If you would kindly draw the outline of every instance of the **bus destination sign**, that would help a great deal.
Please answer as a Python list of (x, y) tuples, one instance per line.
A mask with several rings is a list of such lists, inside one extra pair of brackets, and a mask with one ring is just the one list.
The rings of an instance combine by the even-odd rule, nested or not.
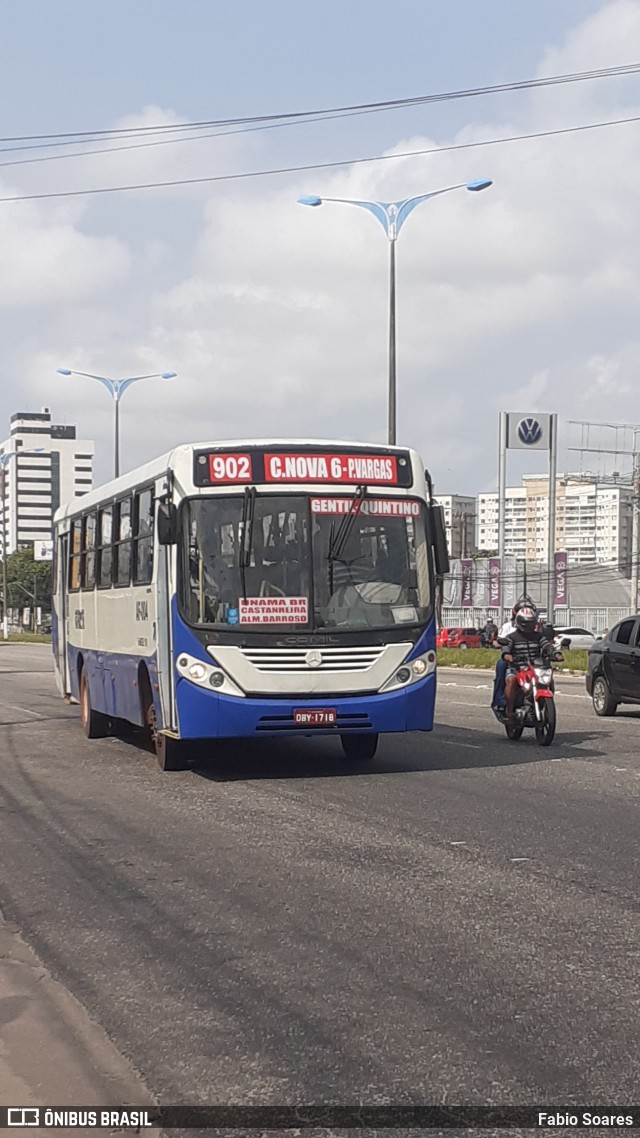
[(265, 482), (273, 482), (348, 483), (352, 484), (367, 483), (378, 483), (388, 485), (397, 485), (398, 479), (397, 459), (395, 455), (351, 454), (276, 453), (265, 455)]
[(282, 449), (274, 451), (255, 447), (242, 452), (221, 450), (196, 452), (194, 466), (194, 479), (197, 486), (211, 486), (259, 484), (276, 485), (297, 484), (355, 485), (359, 484), (409, 488), (413, 483), (410, 455), (401, 452), (389, 453), (370, 451), (343, 451), (296, 449), (292, 446), (291, 450)]

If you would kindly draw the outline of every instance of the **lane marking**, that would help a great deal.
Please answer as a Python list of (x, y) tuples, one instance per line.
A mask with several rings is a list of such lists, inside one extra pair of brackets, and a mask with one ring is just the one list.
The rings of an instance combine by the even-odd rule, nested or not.
[(461, 747), (465, 747), (471, 749), (481, 749), (480, 745), (473, 744), (462, 742), (457, 742), (453, 740), (443, 739), (438, 740), (447, 745), (457, 746)]
[(30, 709), (26, 709), (17, 705), (4, 704), (0, 706), (13, 710), (16, 710), (25, 714), (31, 715), (37, 718), (46, 718), (43, 715)]
[(527, 862), (531, 860), (529, 857), (513, 857), (509, 859), (512, 862)]
[(465, 841), (450, 841), (449, 844), (453, 846), (463, 846), (467, 844)]

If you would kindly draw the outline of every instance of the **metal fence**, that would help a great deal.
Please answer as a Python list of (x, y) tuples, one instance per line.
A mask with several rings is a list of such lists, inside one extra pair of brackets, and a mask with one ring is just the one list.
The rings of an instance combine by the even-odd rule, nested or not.
[[(629, 607), (598, 607), (574, 607), (562, 609), (555, 608), (553, 621), (554, 627), (580, 627), (596, 633), (601, 633), (611, 628), (620, 620), (630, 615), (631, 611)], [(467, 627), (482, 628), (488, 619), (493, 619), (499, 627), (511, 617), (511, 608), (502, 609), (474, 607), (452, 608), (442, 607), (442, 627)]]

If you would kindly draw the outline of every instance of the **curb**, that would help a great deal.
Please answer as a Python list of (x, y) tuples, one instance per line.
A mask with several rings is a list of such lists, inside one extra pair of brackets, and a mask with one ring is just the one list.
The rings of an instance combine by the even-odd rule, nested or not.
[[(73, 1104), (108, 1109), (151, 1108), (157, 1105), (142, 1077), (119, 1052), (100, 1026), (90, 1019), (85, 1009), (48, 971), (40, 959), (21, 937), (15, 926), (7, 922), (0, 912), (0, 1003), (3, 1013), (0, 1037), (0, 1094), (2, 1102), (37, 1107), (57, 1106), (75, 1109)], [(123, 1127), (118, 1133), (136, 1133), (138, 1129)], [(159, 1138), (161, 1131), (155, 1128), (146, 1132)], [(78, 1133), (65, 1128), (59, 1134)], [(33, 1133), (42, 1133), (39, 1126)]]

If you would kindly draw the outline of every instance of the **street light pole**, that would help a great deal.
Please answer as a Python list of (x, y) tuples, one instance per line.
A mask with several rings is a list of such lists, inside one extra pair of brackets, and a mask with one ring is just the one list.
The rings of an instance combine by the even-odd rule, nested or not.
[(64, 368), (58, 368), (57, 373), (64, 376), (70, 376), (74, 375), (94, 379), (103, 385), (109, 392), (114, 402), (114, 478), (120, 477), (120, 423), (119, 404), (124, 391), (133, 384), (142, 380), (157, 378), (168, 380), (175, 378), (177, 373), (169, 371), (125, 378), (116, 380), (106, 377)]
[(491, 179), (479, 179), (474, 181), (450, 186), (433, 192), (394, 202), (385, 202), (345, 199), (324, 198), (312, 195), (305, 195), (298, 198), (298, 203), (313, 207), (319, 206), (326, 202), (358, 206), (370, 212), (383, 226), (390, 244), (389, 273), (389, 351), (388, 374), (388, 444), (396, 445), (397, 411), (396, 293), (396, 244), (400, 229), (411, 212), (421, 203), (454, 190), (463, 189), (478, 192), (492, 185)]

